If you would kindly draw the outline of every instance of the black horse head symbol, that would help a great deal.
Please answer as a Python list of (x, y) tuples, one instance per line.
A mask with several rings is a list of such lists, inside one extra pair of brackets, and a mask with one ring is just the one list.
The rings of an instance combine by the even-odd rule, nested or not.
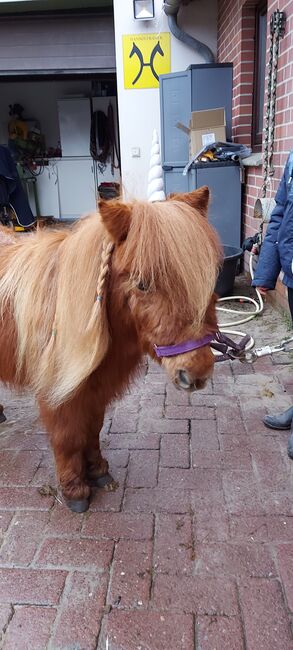
[(157, 81), (159, 81), (159, 77), (155, 70), (154, 65), (154, 60), (157, 54), (163, 57), (164, 53), (158, 40), (151, 53), (149, 62), (144, 62), (143, 55), (141, 51), (133, 41), (133, 46), (129, 56), (130, 59), (135, 53), (139, 59), (140, 65), (140, 69), (137, 75), (133, 81), (131, 85), (135, 85), (140, 77), (143, 71), (144, 67), (150, 67), (153, 75)]

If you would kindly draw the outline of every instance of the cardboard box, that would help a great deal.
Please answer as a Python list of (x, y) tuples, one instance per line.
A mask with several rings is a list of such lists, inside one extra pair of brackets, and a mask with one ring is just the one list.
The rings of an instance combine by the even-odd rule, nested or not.
[(176, 126), (189, 135), (190, 141), (190, 149), (189, 154), (190, 158), (207, 145), (218, 141), (225, 142), (226, 140), (226, 127), (225, 108), (219, 108), (215, 109), (205, 110), (192, 112), (190, 121), (189, 128), (178, 122)]

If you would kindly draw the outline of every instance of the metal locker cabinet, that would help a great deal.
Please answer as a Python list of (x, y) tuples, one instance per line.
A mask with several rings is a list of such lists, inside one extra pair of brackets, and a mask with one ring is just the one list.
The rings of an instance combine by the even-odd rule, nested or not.
[(189, 136), (175, 126), (179, 121), (188, 127), (191, 112), (195, 110), (202, 110), (221, 107), (225, 107), (227, 126), (227, 138), (231, 137), (232, 93), (232, 77), (233, 69), (232, 64), (200, 64), (192, 65), (185, 71), (160, 76), (160, 102), (161, 124), (161, 152), (163, 165), (184, 166), (189, 158)]
[(211, 197), (209, 209), (209, 221), (217, 231), (223, 244), (238, 247), (241, 245), (241, 192), (240, 171), (239, 166), (233, 163), (203, 163), (196, 168), (196, 188), (206, 184), (210, 188)]

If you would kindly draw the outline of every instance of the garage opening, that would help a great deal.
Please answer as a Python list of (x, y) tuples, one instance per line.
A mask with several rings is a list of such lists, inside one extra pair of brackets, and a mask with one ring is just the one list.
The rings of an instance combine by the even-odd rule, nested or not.
[(83, 75), (72, 78), (65, 75), (52, 76), (54, 77), (14, 80), (0, 79), (0, 145), (8, 146), (15, 161), (34, 216), (67, 220), (75, 219), (87, 212), (95, 209), (97, 197), (99, 193), (103, 196), (114, 196), (119, 192), (120, 174), (120, 164), (116, 85), (115, 77), (109, 75), (90, 77)]
[(34, 216), (38, 218), (52, 218), (60, 220), (73, 220), (95, 209), (98, 196), (111, 197), (119, 194), (120, 178), (120, 159), (113, 20), (111, 16), (88, 14), (71, 15), (6, 17), (0, 19), (1, 50), (5, 51), (5, 62), (1, 58), (0, 75), (0, 146), (7, 147), (15, 163)]

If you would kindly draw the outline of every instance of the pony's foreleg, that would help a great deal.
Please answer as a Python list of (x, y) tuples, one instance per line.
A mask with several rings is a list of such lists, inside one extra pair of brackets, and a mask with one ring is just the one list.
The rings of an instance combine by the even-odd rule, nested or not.
[(104, 417), (104, 410), (96, 410), (95, 415), (93, 412), (91, 425), (88, 431), (88, 435), (86, 453), (86, 475), (90, 485), (98, 487), (103, 487), (113, 481), (109, 471), (108, 461), (101, 456), (100, 443), (99, 435), (103, 425)]
[(88, 425), (88, 419), (87, 414), (82, 407), (83, 400), (74, 399), (52, 411), (48, 406), (40, 402), (40, 408), (41, 416), (48, 431), (53, 449), (55, 458), (57, 475), (58, 479), (64, 499), (69, 508), (75, 512), (83, 512), (88, 509), (89, 504), (90, 488), (86, 475), (86, 456)]

